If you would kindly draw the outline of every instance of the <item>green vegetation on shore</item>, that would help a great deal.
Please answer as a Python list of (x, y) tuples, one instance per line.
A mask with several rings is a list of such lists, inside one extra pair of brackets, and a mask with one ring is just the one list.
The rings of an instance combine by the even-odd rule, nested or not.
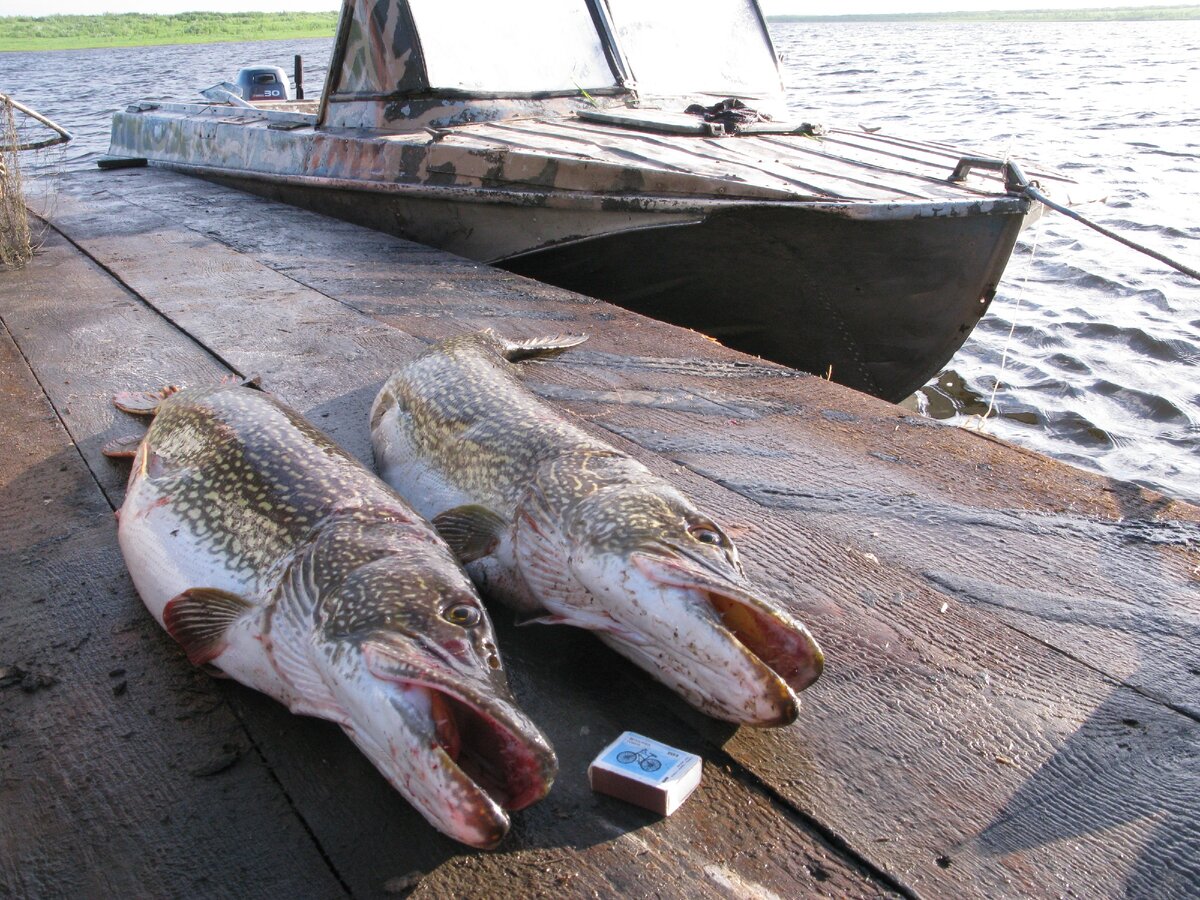
[[(125, 14), (0, 17), (0, 51), (30, 51), (216, 42), (333, 37), (338, 15), (337, 11), (310, 13), (225, 13), (195, 12), (170, 15)], [(1200, 19), (1200, 5), (1071, 10), (1042, 10), (827, 16), (770, 16), (770, 22), (908, 22), (1171, 21)]]
[(28, 51), (285, 39), (333, 37), (338, 15), (336, 11), (312, 13), (225, 13), (195, 12), (170, 15), (123, 14), (0, 17), (0, 51)]
[(1181, 6), (1124, 7), (1069, 10), (1065, 9), (929, 13), (910, 13), (828, 16), (779, 15), (767, 17), (771, 23), (824, 22), (930, 22), (934, 23), (1011, 22), (1100, 22), (1123, 21), (1175, 21), (1200, 19), (1200, 6), (1185, 5)]

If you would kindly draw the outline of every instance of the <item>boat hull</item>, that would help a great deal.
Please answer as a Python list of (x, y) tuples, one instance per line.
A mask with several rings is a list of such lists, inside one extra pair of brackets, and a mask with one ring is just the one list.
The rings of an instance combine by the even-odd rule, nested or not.
[[(893, 402), (905, 398), (939, 372), (986, 312), (1022, 225), (1024, 205), (947, 206), (947, 215), (931, 215), (929, 206), (867, 218), (831, 204), (753, 203), (664, 211), (558, 209), (505, 203), (454, 201), (226, 175), (189, 169), (212, 180), (444, 249), (705, 333), (733, 348), (820, 375)], [(537, 246), (533, 251), (506, 253), (506, 247)]]
[(1024, 218), (1039, 207), (1009, 187), (1001, 168), (939, 144), (839, 129), (817, 131), (811, 126), (719, 138), (658, 133), (648, 111), (640, 109), (630, 127), (580, 116), (487, 121), (392, 134), (360, 129), (322, 130), (313, 115), (294, 108), (242, 109), (146, 101), (114, 114), (110, 154), (154, 162), (495, 265), (704, 332), (730, 346), (827, 377), (886, 399), (900, 400), (938, 373), (987, 310)]
[(600, 236), (499, 261), (505, 269), (619, 304), (658, 319), (696, 329), (737, 349), (817, 374), (894, 402), (905, 398), (938, 373), (961, 346), (989, 307), (1023, 222), (1020, 214), (856, 220), (797, 207), (748, 207), (717, 211), (698, 223)]

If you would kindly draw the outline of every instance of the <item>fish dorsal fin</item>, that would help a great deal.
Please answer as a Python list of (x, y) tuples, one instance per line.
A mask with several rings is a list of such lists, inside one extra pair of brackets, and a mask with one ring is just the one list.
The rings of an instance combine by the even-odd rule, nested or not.
[[(112, 402), (119, 410), (136, 415), (151, 416), (156, 415), (164, 401), (183, 389), (176, 385), (167, 385), (157, 390), (131, 391), (123, 391), (113, 395)], [(217, 383), (222, 386), (238, 386), (263, 391), (261, 375), (255, 374), (246, 376), (230, 373), (221, 377)]]
[(138, 435), (127, 435), (110, 440), (101, 447), (102, 454), (110, 458), (134, 458), (145, 435)]
[(228, 631), (255, 607), (251, 602), (238, 595), (215, 588), (191, 588), (178, 595), (167, 603), (163, 612), (164, 625), (169, 634), (184, 647), (190, 661), (195, 665), (201, 665), (212, 661), (222, 653), (228, 644)]
[(556, 515), (535, 483), (517, 509), (514, 539), (515, 556), (520, 573), (530, 593), (542, 608), (568, 621), (573, 619), (569, 611), (593, 606), (593, 598), (574, 576), (570, 564), (567, 540), (561, 531)]
[(221, 377), (219, 384), (223, 386), (229, 386), (244, 387), (264, 392), (266, 392), (262, 385), (262, 378), (260, 374), (254, 374), (246, 376), (230, 373)]
[(430, 521), (461, 563), (466, 564), (491, 554), (500, 540), (502, 534), (510, 526), (507, 521), (482, 505), (473, 504), (455, 507), (438, 514)]
[(501, 338), (503, 357), (511, 362), (553, 358), (572, 348), (585, 342), (589, 336), (585, 334), (570, 335), (566, 333), (552, 336), (514, 340)]

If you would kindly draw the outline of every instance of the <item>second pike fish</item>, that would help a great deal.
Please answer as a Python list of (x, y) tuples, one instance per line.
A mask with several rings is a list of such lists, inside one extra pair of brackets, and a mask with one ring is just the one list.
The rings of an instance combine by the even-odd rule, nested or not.
[(538, 621), (582, 626), (711, 716), (736, 723), (765, 726), (789, 724), (799, 714), (796, 693), (819, 678), (824, 656), (805, 627), (746, 582), (732, 540), (711, 518), (637, 461), (574, 425), (519, 383), (515, 361), (558, 354), (585, 339), (564, 337), (512, 342), (486, 331), (436, 343), (393, 375), (381, 388), (370, 417), (376, 463), (383, 477), (430, 519), (458, 554), (481, 589)]
[(129, 570), (145, 605), (198, 665), (208, 664), (302, 713), (336, 721), (393, 785), (439, 830), (479, 848), (494, 846), (509, 829), (508, 813), (544, 797), (555, 774), (556, 758), (542, 734), (516, 706), (498, 656), (491, 624), (469, 579), (434, 530), (373, 474), (288, 407), (250, 386), (224, 385), (157, 394), (117, 395), (117, 406), (130, 412), (158, 413), (143, 440), (104, 448), (109, 455), (134, 455), (133, 468), (119, 518), (118, 539)]

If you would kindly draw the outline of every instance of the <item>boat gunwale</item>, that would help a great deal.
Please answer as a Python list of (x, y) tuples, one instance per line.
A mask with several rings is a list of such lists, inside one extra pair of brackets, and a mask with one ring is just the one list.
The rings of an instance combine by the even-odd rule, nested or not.
[(894, 200), (858, 200), (836, 201), (800, 196), (788, 200), (706, 197), (694, 194), (682, 197), (636, 193), (620, 194), (562, 190), (518, 190), (458, 185), (433, 185), (422, 183), (376, 181), (313, 175), (274, 173), (253, 169), (207, 166), (156, 159), (154, 165), (197, 176), (247, 179), (275, 184), (386, 194), (400, 194), (423, 199), (561, 209), (592, 210), (608, 212), (660, 212), (704, 215), (724, 209), (762, 208), (804, 210), (853, 220), (884, 221), (926, 218), (949, 218), (980, 215), (1029, 215), (1035, 203), (1022, 195), (994, 195), (990, 197), (953, 200), (900, 201)]
[[(796, 156), (784, 171), (754, 163), (749, 157), (737, 162), (773, 180), (789, 178), (786, 172), (798, 172), (842, 184), (875, 187), (881, 174), (916, 183), (917, 188), (892, 185), (891, 196), (855, 196), (858, 192), (832, 186), (824, 189), (793, 176), (788, 187), (764, 186), (782, 202), (815, 202), (819, 199), (838, 204), (851, 202), (878, 203), (928, 202), (939, 205), (988, 201), (1012, 195), (984, 184), (952, 184), (931, 173), (840, 155), (830, 156), (816, 148), (786, 142), (787, 149)], [(572, 117), (545, 117), (539, 115), (469, 123), (456, 126), (428, 126), (405, 133), (320, 127), (312, 114), (267, 107), (244, 109), (211, 104), (162, 102), (131, 104), (125, 111), (126, 116), (158, 112), (167, 117), (192, 118), (241, 125), (265, 125), (269, 128), (311, 128), (314, 136), (352, 141), (383, 142), (440, 141), (458, 136), (485, 144), (504, 139), (472, 133), (475, 127), (520, 128), (523, 122), (548, 126), (554, 135), (570, 137), (572, 126), (580, 126), (590, 139), (605, 133), (605, 128), (631, 132), (644, 142), (662, 143), (658, 135)], [(896, 152), (897, 141), (885, 141), (889, 149), (865, 147), (852, 141), (847, 145), (855, 151), (880, 154), (884, 159), (920, 162)], [(936, 146), (924, 146), (921, 141), (902, 140), (902, 146), (936, 156), (956, 157)], [(960, 197), (921, 196), (920, 186), (954, 186)], [(844, 172), (800, 164), (800, 159), (826, 160), (853, 171)], [(831, 140), (837, 145), (853, 133), (842, 129), (830, 129)], [(768, 144), (780, 145), (780, 135), (765, 134), (752, 136)], [(720, 196), (700, 190), (689, 194), (702, 198)], [(766, 199), (763, 192), (744, 197), (748, 200)], [(668, 145), (678, 140), (678, 136), (666, 135)]]

